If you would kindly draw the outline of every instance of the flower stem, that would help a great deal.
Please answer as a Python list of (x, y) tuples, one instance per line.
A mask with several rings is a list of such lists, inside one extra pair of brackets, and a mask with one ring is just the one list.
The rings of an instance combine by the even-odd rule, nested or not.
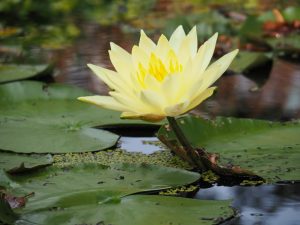
[(169, 124), (175, 134), (177, 139), (182, 146), (186, 152), (187, 156), (190, 158), (191, 162), (192, 162), (202, 170), (206, 170), (206, 166), (205, 165), (202, 161), (198, 154), (197, 154), (195, 150), (191, 145), (182, 131), (174, 117), (167, 117)]

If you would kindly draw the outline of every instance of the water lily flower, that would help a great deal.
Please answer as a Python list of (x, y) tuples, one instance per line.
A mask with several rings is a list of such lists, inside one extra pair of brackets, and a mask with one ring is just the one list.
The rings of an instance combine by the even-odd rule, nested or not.
[(133, 46), (131, 54), (112, 42), (109, 52), (110, 59), (116, 71), (109, 70), (105, 68), (90, 64), (88, 64), (89, 68), (111, 88), (108, 96), (92, 96), (80, 97), (79, 100), (95, 104), (104, 108), (110, 109), (122, 112), (121, 118), (137, 118), (150, 121), (159, 121), (167, 117), (174, 117), (185, 113), (193, 109), (206, 99), (212, 95), (216, 87), (210, 87), (226, 70), (239, 50), (235, 50), (225, 55), (210, 65), (209, 64), (213, 55), (217, 39), (217, 33), (208, 40), (198, 49), (196, 26), (186, 35), (181, 25), (173, 33), (169, 40), (163, 35), (161, 35), (156, 45), (142, 30), (140, 37), (139, 44)]

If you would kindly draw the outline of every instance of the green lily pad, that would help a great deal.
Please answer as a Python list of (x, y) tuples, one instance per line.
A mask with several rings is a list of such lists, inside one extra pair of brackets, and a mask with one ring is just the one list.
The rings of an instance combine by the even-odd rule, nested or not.
[(234, 71), (234, 72), (241, 73), (245, 71), (261, 65), (265, 63), (271, 59), (265, 54), (267, 53), (257, 52), (253, 52), (241, 51), (237, 56), (230, 66), (230, 69)]
[(3, 65), (4, 64), (0, 65), (0, 83), (3, 83), (17, 80), (21, 80), (30, 78), (41, 75), (42, 74), (49, 69), (49, 65), (17, 65), (13, 64)]
[[(114, 221), (113, 224), (138, 224), (142, 220), (153, 216), (152, 212), (160, 212), (161, 216), (155, 215), (156, 221), (175, 220), (174, 214), (169, 214), (172, 206), (181, 216), (177, 220), (186, 222), (195, 221), (191, 224), (201, 221), (200, 216), (209, 217), (213, 219), (226, 215), (231, 216), (233, 212), (228, 206), (230, 202), (216, 202), (212, 201), (207, 203), (202, 201), (178, 198), (172, 198), (157, 196), (127, 196), (131, 194), (135, 194), (147, 191), (157, 191), (192, 183), (198, 180), (201, 176), (197, 173), (191, 172), (185, 170), (142, 164), (116, 164), (109, 166), (105, 166), (98, 164), (82, 164), (75, 167), (70, 166), (62, 168), (56, 167), (48, 167), (30, 174), (25, 174), (21, 176), (11, 176), (10, 179), (19, 185), (12, 189), (10, 193), (21, 196), (34, 192), (33, 196), (29, 197), (25, 207), (13, 210), (21, 217), (14, 223), (18, 224), (25, 221), (33, 223), (44, 224), (74, 224), (91, 223), (95, 224), (102, 221), (108, 224)], [(214, 209), (207, 213), (203, 212), (210, 206)], [(203, 224), (208, 224), (205, 219)], [(189, 217), (195, 217), (190, 220)], [(125, 223), (121, 221), (126, 219)]]
[[(195, 147), (204, 147), (208, 152), (220, 154), (220, 164), (225, 165), (234, 165), (239, 166), (244, 169), (249, 170), (262, 177), (268, 182), (272, 182), (300, 180), (300, 167), (299, 163), (300, 157), (300, 141), (299, 137), (300, 129), (300, 122), (291, 122), (283, 123), (249, 119), (223, 118), (218, 118), (214, 121), (210, 121), (195, 117), (185, 117), (178, 120), (181, 127), (191, 143)], [(175, 139), (172, 132), (163, 127), (158, 131), (158, 136), (164, 136), (169, 142)]]
[(53, 161), (51, 155), (41, 155), (35, 154), (31, 155), (17, 154), (5, 152), (0, 152), (0, 169), (4, 169), (6, 172), (11, 173), (16, 173), (28, 171), (51, 165)]
[(150, 124), (137, 121), (127, 120), (120, 120), (118, 112), (102, 109), (92, 105), (80, 102), (76, 98), (80, 96), (90, 95), (91, 93), (74, 87), (58, 84), (47, 85), (41, 82), (27, 81), (4, 84), (0, 86), (0, 149), (23, 153), (58, 153), (95, 151), (108, 148), (115, 145), (119, 137), (111, 132), (93, 128), (94, 126), (129, 124)]
[[(95, 202), (87, 205), (83, 204), (74, 206), (69, 208), (55, 208), (51, 210), (47, 209), (24, 214), (23, 213), (20, 219), (16, 221), (16, 225), (19, 222), (28, 221), (40, 224), (95, 224), (108, 224), (121, 225), (144, 224), (150, 225), (167, 224), (196, 225), (204, 225), (215, 224), (220, 221), (225, 220), (233, 216), (234, 214), (233, 210), (229, 207), (230, 201), (199, 200), (174, 197), (138, 195), (131, 195), (119, 199), (113, 198), (109, 201)], [(99, 193), (98, 198), (102, 195), (106, 196), (107, 193)]]
[(195, 224), (213, 224), (222, 220), (228, 219), (234, 215), (233, 210), (229, 207), (230, 201), (207, 201), (172, 197), (149, 195), (129, 195), (149, 191), (156, 191), (172, 187), (180, 186), (194, 182), (201, 177), (198, 173), (190, 172), (185, 170), (155, 166), (144, 164), (137, 165), (133, 164), (124, 164), (105, 166), (98, 164), (82, 164), (76, 167), (66, 167), (62, 168), (54, 167), (49, 167), (42, 171), (37, 171), (32, 174), (25, 174), (21, 176), (12, 176), (11, 179), (19, 184), (19, 187), (14, 188), (13, 192), (20, 195), (35, 192), (34, 196), (30, 197), (25, 207), (13, 210), (20, 216), (16, 218), (14, 224), (26, 224), (30, 223), (45, 224), (117, 224), (123, 225), (132, 224), (143, 224), (146, 220), (148, 225), (165, 224), (186, 224), (190, 225)]
[[(90, 164), (79, 164), (75, 167), (71, 166), (61, 168), (59, 167), (49, 167), (43, 170), (36, 171), (34, 174), (24, 174), (21, 176), (13, 176), (12, 179), (21, 185), (20, 188), (15, 188), (14, 193), (29, 193), (34, 191), (35, 195), (28, 200), (27, 207), (38, 206), (44, 206), (53, 204), (58, 201), (61, 202), (70, 198), (70, 196), (93, 192), (97, 193), (98, 190), (118, 190), (123, 195), (144, 191), (154, 191), (183, 185), (192, 183), (199, 179), (200, 175), (196, 173), (174, 168), (162, 167), (145, 164), (118, 164), (107, 166), (92, 163)], [(41, 201), (47, 201), (42, 204)]]

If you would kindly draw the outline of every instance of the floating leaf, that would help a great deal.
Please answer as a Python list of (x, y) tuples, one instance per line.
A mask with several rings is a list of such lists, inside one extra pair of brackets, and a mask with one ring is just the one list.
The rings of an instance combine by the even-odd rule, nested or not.
[[(108, 201), (95, 202), (88, 204), (73, 205), (74, 207), (45, 209), (31, 213), (23, 214), (18, 222), (25, 221), (29, 221), (40, 224), (108, 224), (121, 225), (144, 224), (150, 225), (167, 224), (196, 225), (205, 225), (214, 224), (226, 220), (234, 215), (233, 211), (229, 206), (231, 201), (198, 200), (175, 197), (136, 195), (123, 197), (119, 199), (112, 196)], [(108, 194), (99, 192), (98, 198), (103, 198)]]
[(42, 74), (49, 69), (49, 65), (22, 65), (8, 64), (6, 65), (4, 64), (0, 65), (0, 83), (3, 83), (11, 81), (20, 80), (26, 79), (41, 75)]
[(146, 220), (149, 225), (177, 223), (190, 225), (195, 224), (213, 224), (229, 218), (233, 216), (233, 211), (229, 206), (231, 201), (206, 201), (191, 199), (149, 195), (127, 195), (147, 191), (157, 191), (163, 189), (189, 184), (199, 179), (199, 174), (183, 170), (143, 164), (138, 165), (130, 164), (125, 164), (106, 166), (94, 164), (82, 164), (77, 167), (69, 167), (59, 168), (57, 167), (47, 168), (43, 171), (38, 171), (33, 174), (26, 174), (22, 176), (14, 176), (14, 180), (20, 184), (20, 187), (14, 189), (14, 193), (29, 193), (33, 191), (35, 195), (29, 198), (27, 204), (23, 209), (19, 209), (20, 218), (15, 220), (15, 224), (25, 223), (50, 224), (117, 224), (123, 225), (132, 224), (143, 224)]
[[(183, 130), (194, 147), (203, 147), (211, 153), (218, 153), (220, 156), (220, 164), (225, 165), (232, 165), (239, 166), (244, 169), (249, 170), (264, 178), (269, 182), (275, 182), (289, 180), (300, 180), (300, 168), (299, 164), (300, 156), (300, 141), (299, 137), (300, 129), (300, 122), (290, 122), (284, 123), (247, 119), (219, 118), (214, 121), (209, 121), (196, 117), (185, 117), (178, 121)], [(169, 142), (175, 139), (173, 134), (162, 127), (157, 135), (162, 136)]]
[(26, 153), (46, 153), (83, 152), (94, 151), (108, 148), (115, 145), (119, 137), (116, 135), (104, 130), (92, 128), (96, 126), (105, 125), (136, 124), (145, 124), (138, 121), (121, 120), (118, 113), (93, 106), (81, 102), (76, 99), (79, 96), (89, 95), (90, 93), (74, 87), (58, 84), (47, 85), (41, 82), (27, 81), (4, 84), (0, 86), (0, 149), (17, 152)]
[(35, 195), (29, 199), (27, 207), (31, 207), (39, 205), (47, 206), (58, 202), (68, 201), (70, 196), (94, 192), (97, 193), (98, 190), (118, 190), (123, 195), (144, 191), (154, 191), (183, 185), (192, 183), (200, 178), (200, 174), (179, 169), (143, 164), (118, 164), (109, 166), (105, 166), (100, 164), (79, 164), (75, 167), (71, 166), (62, 168), (56, 167), (49, 167), (44, 170), (37, 171), (33, 174), (24, 174), (21, 176), (14, 176), (13, 180), (22, 186), (13, 190), (18, 193), (30, 193), (34, 191)]
[(36, 169), (50, 165), (53, 161), (51, 155), (43, 155), (33, 154), (31, 155), (17, 154), (5, 152), (0, 152), (0, 169), (4, 169), (6, 172), (11, 173), (16, 173), (28, 171)]
[(235, 59), (232, 63), (229, 68), (235, 72), (240, 73), (245, 72), (243, 71), (248, 70), (263, 64), (270, 60), (270, 59), (265, 53), (261, 52), (254, 52), (240, 51), (236, 58)]

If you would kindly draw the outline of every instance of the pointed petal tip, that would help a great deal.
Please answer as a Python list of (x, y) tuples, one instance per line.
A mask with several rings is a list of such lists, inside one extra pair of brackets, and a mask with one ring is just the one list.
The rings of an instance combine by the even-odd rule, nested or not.
[(89, 63), (86, 65), (90, 68), (96, 66), (93, 64)]
[(88, 102), (88, 96), (80, 96), (82, 97), (78, 97), (77, 100), (84, 102)]
[(111, 42), (109, 42), (110, 47), (112, 50), (113, 46), (115, 46), (115, 43)]
[(233, 59), (235, 58), (239, 51), (239, 49), (236, 49), (226, 54), (228, 56)]
[(214, 40), (214, 42), (217, 42), (218, 36), (219, 35), (217, 31), (215, 34), (214, 32), (214, 34), (210, 39)]
[(146, 35), (143, 29), (141, 29), (140, 32), (141, 35)]

